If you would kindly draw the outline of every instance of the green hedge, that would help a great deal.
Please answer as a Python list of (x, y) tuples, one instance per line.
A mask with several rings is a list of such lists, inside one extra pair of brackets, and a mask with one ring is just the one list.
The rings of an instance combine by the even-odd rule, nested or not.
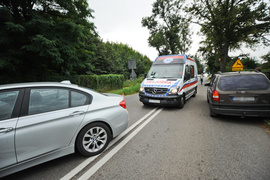
[(47, 76), (39, 80), (38, 80), (34, 78), (26, 80), (18, 79), (20, 78), (7, 79), (5, 80), (0, 77), (0, 84), (16, 83), (25, 82), (35, 82), (39, 81), (56, 82), (60, 82), (64, 80), (70, 80), (71, 84), (76, 84), (80, 86), (87, 87), (94, 90), (101, 92), (109, 91), (113, 90), (122, 89), (123, 87), (124, 81), (124, 77), (123, 75), (109, 74), (107, 75), (79, 75), (61, 76), (57, 76), (53, 75)]
[(80, 76), (78, 85), (86, 87), (102, 92), (114, 90), (119, 89), (123, 89), (124, 77), (123, 75), (107, 74), (109, 75), (82, 75)]

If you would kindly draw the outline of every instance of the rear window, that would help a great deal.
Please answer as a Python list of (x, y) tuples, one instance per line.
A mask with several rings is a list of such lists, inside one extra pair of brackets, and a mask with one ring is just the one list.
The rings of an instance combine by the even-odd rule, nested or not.
[(221, 77), (219, 81), (218, 87), (220, 90), (227, 91), (247, 90), (264, 90), (269, 88), (270, 84), (268, 80), (262, 75), (239, 75), (237, 76), (229, 76)]

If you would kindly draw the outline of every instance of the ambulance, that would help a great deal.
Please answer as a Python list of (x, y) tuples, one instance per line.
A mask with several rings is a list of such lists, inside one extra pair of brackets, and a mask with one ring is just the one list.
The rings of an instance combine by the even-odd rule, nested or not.
[(198, 75), (197, 66), (195, 60), (191, 58), (186, 55), (164, 55), (156, 58), (146, 77), (142, 83), (141, 83), (139, 95), (139, 99), (143, 104), (148, 105), (174, 106), (179, 108), (183, 108), (186, 101), (191, 97), (195, 97), (197, 93), (198, 79)]

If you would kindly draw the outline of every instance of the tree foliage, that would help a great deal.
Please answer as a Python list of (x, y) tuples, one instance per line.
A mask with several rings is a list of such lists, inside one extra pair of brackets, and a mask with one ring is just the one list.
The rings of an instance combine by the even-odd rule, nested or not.
[(95, 45), (90, 41), (97, 40), (97, 36), (94, 29), (94, 25), (87, 22), (86, 18), (92, 16), (91, 11), (88, 7), (86, 0), (73, 1), (71, 0), (53, 0), (47, 1), (37, 0), (33, 1), (21, 0), (2, 0), (0, 3), (0, 13), (5, 15), (1, 19), (1, 24), (0, 33), (3, 38), (0, 42), (0, 54), (1, 58), (0, 69), (7, 74), (17, 74), (17, 76), (22, 76), (28, 79), (31, 77), (38, 77), (53, 73), (62, 75), (75, 73), (82, 68), (94, 68), (86, 61), (94, 57), (91, 51), (95, 50)]
[(201, 60), (199, 55), (198, 54), (194, 54), (196, 55), (192, 58), (194, 59), (195, 59), (195, 60), (197, 67), (198, 73), (200, 74), (204, 72), (204, 67), (202, 63), (202, 60)]
[(142, 18), (142, 23), (143, 27), (147, 27), (150, 32), (150, 36), (148, 39), (149, 45), (156, 48), (160, 55), (173, 54), (180, 54), (178, 53), (184, 54), (190, 49), (191, 39), (191, 34), (189, 28), (189, 24), (187, 20), (183, 16), (183, 12), (181, 7), (183, 4), (183, 0), (156, 0), (153, 5), (152, 11), (152, 15), (148, 17)]
[(88, 6), (87, 0), (0, 0), (0, 75), (1, 79), (11, 79), (16, 76), (16, 79), (7, 81), (7, 82), (30, 81), (41, 81), (49, 79), (48, 77), (54, 76), (67, 76), (79, 74), (114, 74), (119, 73), (128, 77), (128, 72), (127, 61), (130, 59), (136, 59), (139, 73), (143, 73), (150, 67), (151, 61), (147, 58), (126, 45), (111, 43), (104, 43), (97, 34), (93, 23), (89, 22), (89, 18), (93, 18), (92, 11)]
[(98, 58), (93, 64), (96, 68), (90, 73), (97, 74), (108, 74), (106, 73), (113, 74), (111, 73), (118, 74), (123, 74), (125, 78), (129, 78), (131, 72), (132, 71), (128, 69), (128, 61), (131, 60), (136, 60), (136, 67), (135, 71), (137, 75), (138, 76), (143, 74), (149, 70), (152, 64), (152, 62), (148, 57), (141, 54), (133, 49), (127, 45), (126, 44), (110, 42), (105, 42), (107, 43), (100, 43), (98, 47), (99, 51), (97, 53), (97, 58)]
[[(212, 1), (208, 0), (194, 0), (191, 7), (188, 10), (196, 23), (201, 25), (201, 33), (205, 36), (205, 40), (201, 43), (205, 46), (201, 49), (206, 53), (210, 54), (208, 61), (218, 61), (220, 58), (220, 70), (225, 71), (226, 64), (229, 58), (228, 54), (229, 50), (239, 49), (244, 42), (249, 46), (253, 46), (261, 42), (265, 45), (269, 46), (269, 41), (265, 38), (265, 34), (269, 33), (270, 27), (269, 4), (261, 0), (216, 0)], [(214, 68), (216, 68), (214, 63)]]
[(262, 63), (262, 68), (263, 70), (267, 70), (270, 71), (270, 53), (269, 51), (266, 55), (262, 56), (262, 58), (264, 61), (263, 65)]

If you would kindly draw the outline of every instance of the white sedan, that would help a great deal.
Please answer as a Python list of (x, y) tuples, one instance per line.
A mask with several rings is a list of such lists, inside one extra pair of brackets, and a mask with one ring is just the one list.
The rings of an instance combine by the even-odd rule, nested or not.
[(104, 151), (111, 139), (117, 136), (127, 128), (129, 119), (125, 101), (123, 96), (111, 94), (101, 94), (89, 89), (65, 82), (59, 83), (46, 82), (42, 83), (28, 83), (1, 85), (0, 88), (0, 178), (7, 175), (53, 159), (73, 153), (76, 151), (85, 156), (91, 156), (96, 155)]

